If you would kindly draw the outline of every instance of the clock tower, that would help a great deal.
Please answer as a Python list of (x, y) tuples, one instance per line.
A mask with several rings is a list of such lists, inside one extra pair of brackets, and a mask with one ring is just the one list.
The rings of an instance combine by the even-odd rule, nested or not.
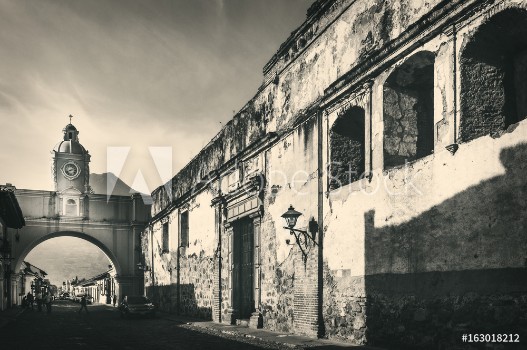
[(84, 217), (87, 208), (84, 204), (84, 200), (90, 192), (89, 181), (89, 168), (90, 156), (88, 152), (79, 142), (79, 132), (71, 122), (71, 118), (69, 123), (63, 130), (63, 140), (56, 145), (53, 150), (52, 172), (55, 188), (58, 198), (58, 211), (60, 216), (79, 217)]

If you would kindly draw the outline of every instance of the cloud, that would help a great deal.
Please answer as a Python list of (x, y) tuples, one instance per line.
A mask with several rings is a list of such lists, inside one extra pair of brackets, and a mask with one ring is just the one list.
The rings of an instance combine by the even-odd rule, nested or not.
[[(32, 174), (46, 174), (49, 168), (49, 151), (62, 137), (61, 130), (68, 121), (67, 116), (72, 113), (83, 144), (92, 154), (92, 171), (105, 172), (106, 146), (132, 145), (131, 157), (139, 151), (136, 162), (145, 162), (141, 169), (153, 164), (145, 154), (150, 146), (172, 146), (174, 150), (173, 168), (175, 172), (187, 163), (221, 128), (220, 122), (226, 123), (256, 92), (263, 79), (261, 69), (288, 34), (302, 21), (309, 2), (304, 0), (277, 1), (217, 0), (159, 0), (153, 1), (111, 0), (41, 0), (37, 2), (0, 0), (0, 43), (3, 55), (0, 61), (0, 121), (4, 125), (0, 147), (4, 148), (31, 134), (32, 141), (8, 157), (10, 168), (0, 174), (0, 182), (7, 181), (29, 188), (51, 188), (49, 176), (35, 177), (22, 172), (20, 159), (25, 160), (34, 167)], [(145, 180), (156, 182), (154, 188), (161, 184), (155, 173), (144, 172)], [(6, 124), (7, 120), (23, 120), (27, 128), (15, 123)]]

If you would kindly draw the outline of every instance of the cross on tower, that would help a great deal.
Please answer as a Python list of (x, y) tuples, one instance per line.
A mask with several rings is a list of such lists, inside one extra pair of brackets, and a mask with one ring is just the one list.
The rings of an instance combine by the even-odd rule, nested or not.
[(69, 116), (70, 120), (70, 125), (71, 123), (71, 119), (74, 117), (70, 114)]

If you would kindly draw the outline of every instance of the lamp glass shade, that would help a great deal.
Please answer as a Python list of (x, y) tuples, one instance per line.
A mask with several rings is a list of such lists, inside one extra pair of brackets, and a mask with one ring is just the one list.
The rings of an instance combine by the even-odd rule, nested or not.
[(287, 226), (290, 228), (294, 228), (294, 227), (296, 224), (298, 217), (302, 215), (300, 212), (296, 211), (292, 205), (291, 204), (289, 208), (282, 216), (286, 221)]

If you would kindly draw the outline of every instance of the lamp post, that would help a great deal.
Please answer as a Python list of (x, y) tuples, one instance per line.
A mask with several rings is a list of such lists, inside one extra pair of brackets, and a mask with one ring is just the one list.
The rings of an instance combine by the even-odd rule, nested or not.
[[(310, 248), (309, 241), (315, 245), (319, 245), (316, 241), (316, 234), (318, 230), (318, 224), (313, 217), (309, 222), (308, 231), (293, 228), (296, 226), (297, 220), (302, 214), (294, 209), (294, 208), (291, 204), (289, 208), (282, 216), (286, 222), (287, 227), (283, 228), (289, 230), (291, 235), (295, 236), (295, 242), (302, 252), (304, 263), (308, 262), (307, 261), (307, 256)], [(286, 240), (286, 243), (289, 244), (290, 240)]]

